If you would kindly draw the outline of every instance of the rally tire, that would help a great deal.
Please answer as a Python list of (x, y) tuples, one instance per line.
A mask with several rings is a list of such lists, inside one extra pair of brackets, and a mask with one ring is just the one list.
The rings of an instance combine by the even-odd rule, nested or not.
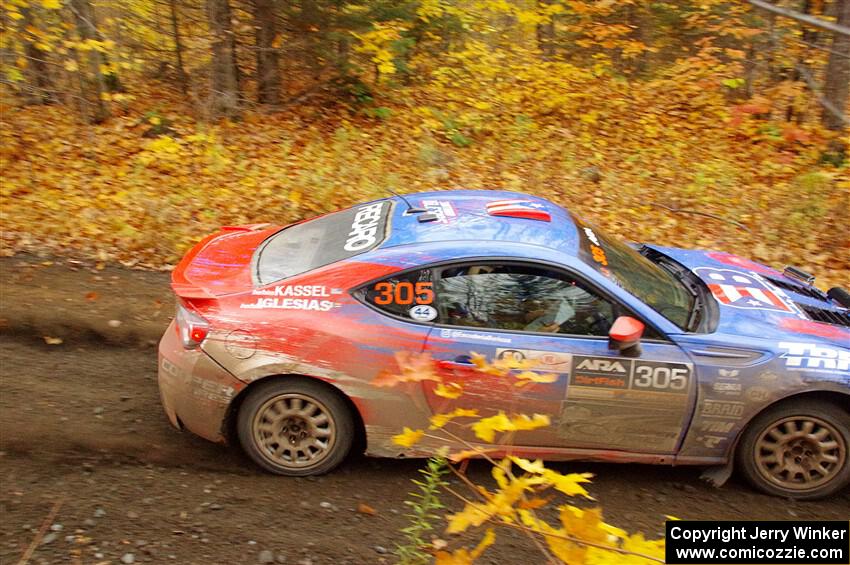
[(272, 473), (288, 476), (303, 476), (324, 474), (338, 466), (348, 454), (355, 438), (355, 424), (350, 410), (340, 393), (322, 382), (300, 377), (289, 377), (260, 384), (249, 392), (239, 409), (236, 426), (238, 438), (245, 453), (259, 466)]
[(806, 399), (800, 399), (782, 403), (770, 408), (755, 418), (747, 427), (738, 446), (737, 455), (738, 468), (754, 487), (768, 494), (800, 500), (812, 500), (830, 496), (850, 484), (850, 414), (839, 407), (828, 402)]

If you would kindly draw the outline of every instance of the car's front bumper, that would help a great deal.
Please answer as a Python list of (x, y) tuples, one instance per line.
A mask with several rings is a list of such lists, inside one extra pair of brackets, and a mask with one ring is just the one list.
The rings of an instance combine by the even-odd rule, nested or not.
[(246, 385), (234, 377), (200, 349), (186, 350), (182, 344), (173, 320), (159, 343), (158, 368), (158, 381), (162, 403), (167, 416), (172, 425), (179, 429), (186, 429), (210, 441), (226, 442), (225, 419), (230, 403)]

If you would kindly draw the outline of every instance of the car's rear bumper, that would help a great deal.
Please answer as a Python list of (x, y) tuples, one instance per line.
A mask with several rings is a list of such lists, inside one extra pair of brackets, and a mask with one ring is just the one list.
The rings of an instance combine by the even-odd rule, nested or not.
[(158, 381), (161, 399), (166, 414), (172, 425), (179, 429), (186, 429), (210, 441), (223, 442), (227, 439), (224, 432), (225, 420), (229, 405), (245, 384), (234, 377), (200, 349), (187, 350), (182, 345), (173, 321), (167, 329), (159, 344), (158, 367)]

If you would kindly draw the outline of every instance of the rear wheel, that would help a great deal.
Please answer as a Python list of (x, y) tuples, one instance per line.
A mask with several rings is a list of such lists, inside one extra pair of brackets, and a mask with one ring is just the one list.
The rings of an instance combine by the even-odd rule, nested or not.
[(738, 460), (741, 471), (755, 487), (767, 493), (797, 499), (811, 499), (822, 498), (838, 491), (850, 482), (850, 414), (829, 403), (807, 400), (797, 400), (781, 404), (769, 409), (754, 419), (747, 428), (738, 449)]
[(245, 452), (261, 467), (273, 473), (291, 476), (303, 476), (327, 473), (341, 463), (350, 450), (354, 436), (354, 424), (349, 408), (337, 392), (322, 383), (302, 378), (293, 377), (261, 384), (251, 391), (240, 407), (237, 419), (237, 431), (240, 442)]

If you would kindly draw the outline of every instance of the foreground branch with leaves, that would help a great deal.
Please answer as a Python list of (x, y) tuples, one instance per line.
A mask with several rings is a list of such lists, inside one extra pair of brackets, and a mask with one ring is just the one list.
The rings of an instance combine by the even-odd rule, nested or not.
[[(398, 554), (404, 564), (424, 563), (429, 548), (437, 565), (467, 565), (473, 563), (497, 538), (496, 530), (500, 527), (519, 530), (531, 540), (549, 563), (586, 564), (631, 564), (664, 563), (664, 540), (647, 540), (642, 533), (631, 534), (604, 521), (601, 508), (584, 508), (569, 502), (556, 504), (558, 498), (594, 500), (586, 488), (592, 477), (589, 473), (562, 473), (546, 466), (544, 462), (511, 455), (514, 434), (547, 426), (551, 423), (547, 415), (507, 414), (501, 411), (484, 417), (476, 409), (456, 408), (450, 412), (433, 414), (428, 430), (406, 428), (392, 439), (399, 445), (410, 448), (426, 437), (432, 445), (443, 441), (439, 456), (430, 460), (424, 472), (425, 482), (419, 482), (418, 502), (413, 503), (412, 525), (402, 531), (408, 536), (408, 543)], [(396, 356), (401, 371), (394, 375), (383, 373), (372, 382), (377, 386), (394, 386), (401, 383), (435, 381), (435, 394), (451, 400), (462, 397), (463, 387), (461, 383), (443, 381), (429, 355), (400, 354)], [(435, 501), (435, 492), (439, 487), (464, 503), (463, 509), (447, 516), (446, 535), (483, 531), (474, 549), (460, 548), (452, 551), (444, 548), (445, 542), (437, 540), (428, 546), (421, 535), (432, 529), (435, 513), (444, 507)], [(478, 371), (498, 379), (511, 379), (516, 388), (553, 381), (554, 375), (533, 371), (534, 361), (507, 358), (491, 361), (473, 352), (472, 361)], [(472, 481), (463, 471), (469, 458), (482, 458), (492, 466), (491, 473), (496, 485), (489, 489)], [(448, 466), (468, 489), (469, 495), (458, 492), (441, 479), (444, 466)], [(452, 431), (452, 427), (470, 429), (482, 444), (468, 442)], [(541, 516), (554, 505), (558, 520), (554, 525)], [(508, 454), (500, 459), (493, 459), (490, 454), (494, 450)], [(493, 448), (481, 447), (489, 443)]]

